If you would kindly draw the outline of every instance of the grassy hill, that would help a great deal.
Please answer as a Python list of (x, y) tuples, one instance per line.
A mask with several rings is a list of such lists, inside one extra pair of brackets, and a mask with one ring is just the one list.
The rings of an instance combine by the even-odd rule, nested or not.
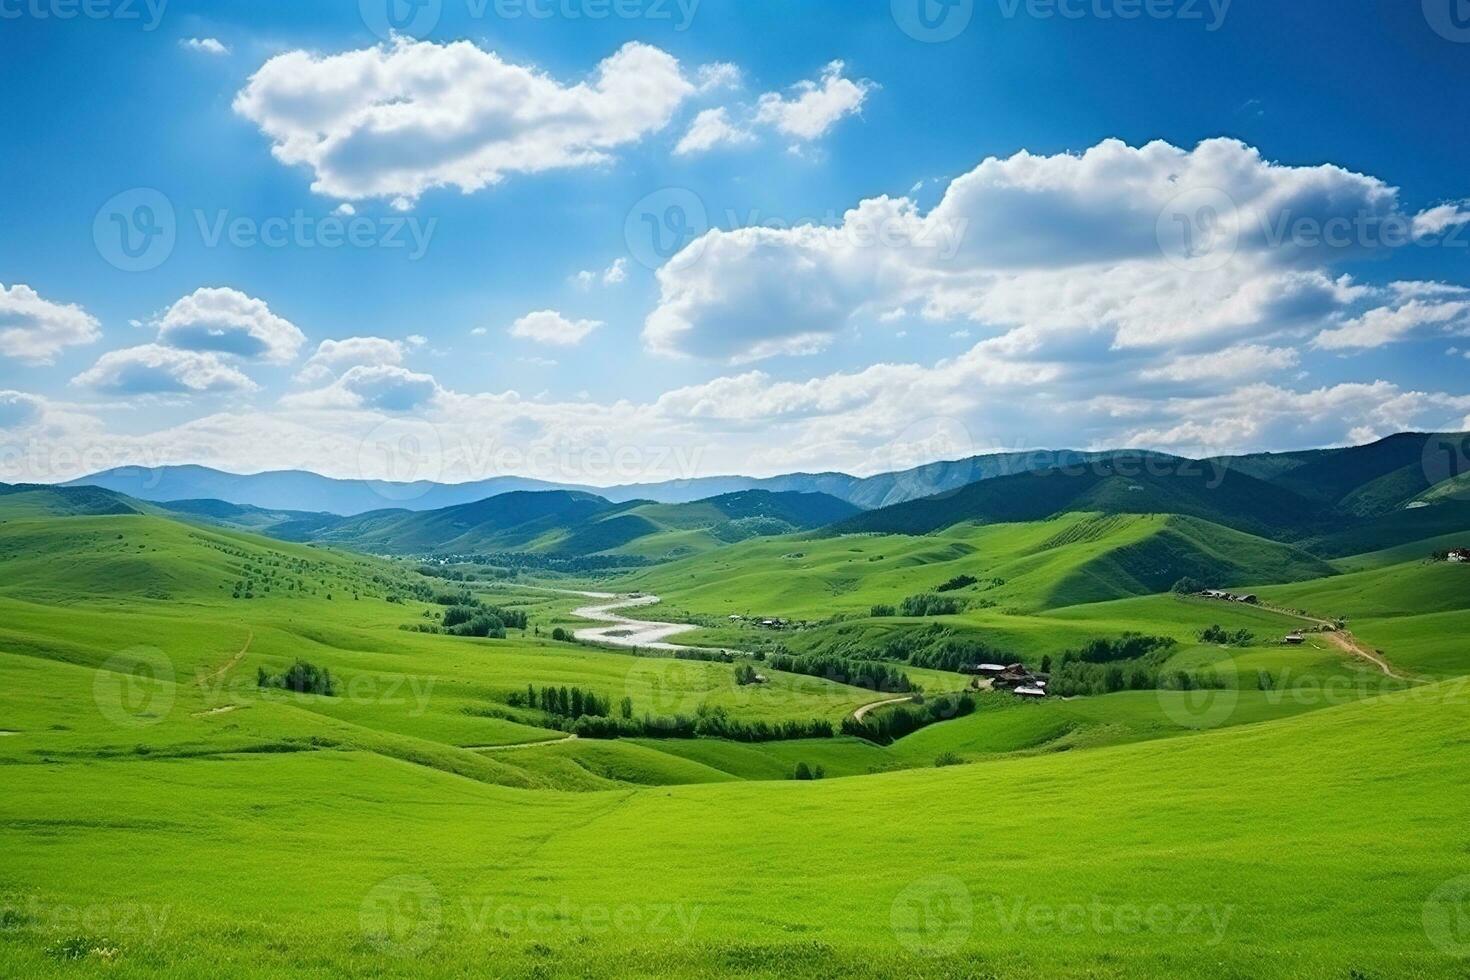
[(752, 489), (686, 504), (662, 504), (640, 501), (616, 504), (595, 495), (565, 491), (510, 493), (466, 505), (428, 512), (390, 511), (372, 513), (306, 529), (309, 538), (382, 554), (456, 554), (518, 552), (573, 557), (600, 554), (620, 554), (660, 557), (701, 552), (747, 538), (784, 534), (829, 524), (859, 512), (857, 507), (825, 494), (780, 493)]
[(1308, 525), (1320, 515), (1299, 495), (1238, 471), (1214, 470), (1202, 463), (1164, 457), (1116, 456), (1087, 465), (1008, 476), (973, 484), (951, 493), (926, 498), (863, 514), (832, 527), (834, 533), (870, 532), (924, 534), (965, 521), (984, 523), (1015, 523), (1044, 520), (1058, 514), (1093, 511), (1117, 514), (1174, 514), (1194, 517), (1253, 533), (1274, 534)]
[(1046, 520), (1018, 524), (958, 525), (930, 535), (822, 535), (748, 542), (706, 555), (637, 572), (625, 578), (624, 585), (661, 594), (671, 604), (694, 612), (823, 619), (836, 613), (864, 613), (875, 604), (896, 604), (908, 596), (934, 590), (959, 575), (977, 580), (948, 594), (975, 607), (1041, 609), (1162, 592), (1186, 575), (1221, 586), (1264, 581), (1290, 581), (1334, 574), (1330, 565), (1292, 547), (1188, 517), (1154, 515), (1068, 514)]

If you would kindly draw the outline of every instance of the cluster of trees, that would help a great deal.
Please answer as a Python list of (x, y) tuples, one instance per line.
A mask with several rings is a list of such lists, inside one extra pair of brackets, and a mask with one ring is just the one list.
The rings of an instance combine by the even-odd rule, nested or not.
[(1103, 695), (1128, 690), (1199, 690), (1220, 689), (1226, 686), (1221, 678), (1213, 674), (1193, 674), (1183, 671), (1166, 671), (1145, 662), (1100, 664), (1070, 661), (1052, 672), (1048, 688), (1049, 694), (1062, 697)]
[(928, 699), (920, 698), (908, 705), (899, 705), (867, 715), (860, 721), (850, 716), (843, 721), (841, 730), (844, 735), (855, 736), (880, 745), (886, 745), (931, 723), (966, 716), (975, 710), (975, 699), (968, 694), (956, 694)]
[(525, 630), (528, 625), (528, 619), (524, 611), (485, 605), (470, 597), (468, 602), (454, 603), (445, 609), (441, 623), (443, 633), (458, 636), (505, 638), (507, 628)]
[(683, 715), (654, 717), (646, 715), (640, 719), (585, 716), (577, 719), (568, 730), (580, 737), (595, 739), (614, 739), (622, 737), (640, 737), (660, 739), (690, 739), (698, 737), (718, 738), (750, 743), (801, 739), (832, 738), (835, 733), (831, 722), (822, 719), (774, 722), (757, 721), (749, 722), (731, 718), (723, 708), (703, 706), (694, 716)]
[(281, 674), (272, 674), (263, 667), (258, 667), (257, 682), (259, 687), (287, 690), (299, 693), (307, 693), (328, 696), (336, 696), (336, 686), (329, 669), (302, 660), (298, 660)]
[(1244, 628), (1231, 632), (1216, 624), (1197, 632), (1201, 643), (1244, 647), (1249, 646), (1254, 642), (1255, 637), (1252, 632)]
[(957, 636), (951, 628), (937, 624), (928, 624), (891, 635), (875, 646), (860, 639), (841, 639), (829, 645), (825, 651), (839, 657), (905, 663), (915, 667), (953, 671), (978, 663), (991, 662), (1008, 664), (1021, 661), (1020, 656), (975, 639)]
[(890, 604), (876, 604), (870, 607), (870, 616), (873, 618), (888, 618), (896, 615), (896, 607)]
[(954, 591), (965, 588), (978, 582), (977, 578), (966, 574), (962, 574), (954, 577), (937, 587), (936, 591), (940, 593)]
[(589, 556), (563, 556), (521, 553), (517, 552), (501, 552), (499, 553), (455, 555), (436, 555), (428, 557), (479, 566), (486, 566), (518, 572), (522, 570), (545, 571), (569, 574), (581, 574), (628, 568), (645, 567), (657, 564), (656, 560), (638, 556), (597, 555)]
[(734, 673), (736, 683), (740, 686), (746, 686), (754, 684), (758, 682), (759, 677), (758, 673), (754, 667), (747, 663), (743, 663), (736, 666)]
[(826, 776), (824, 767), (819, 764), (810, 767), (805, 761), (800, 761), (794, 768), (791, 779), (799, 781), (806, 781), (822, 779)]
[[(507, 700), (512, 707), (536, 708), (563, 719), (576, 720), (584, 717), (597, 718), (611, 717), (612, 707), (610, 699), (576, 687), (535, 686), (528, 684), (525, 692), (513, 692)], [(624, 717), (631, 717), (631, 700), (623, 699)]]
[(919, 617), (953, 615), (963, 610), (963, 603), (957, 599), (945, 597), (935, 593), (925, 593), (905, 598), (899, 606), (900, 615), (907, 617)]
[(1169, 637), (1151, 636), (1130, 632), (1117, 639), (1093, 639), (1079, 648), (1066, 651), (1059, 655), (1058, 662), (1064, 664), (1070, 661), (1080, 661), (1097, 664), (1144, 659), (1176, 646), (1178, 642)]
[(908, 693), (916, 689), (906, 674), (891, 665), (867, 660), (856, 660), (829, 654), (812, 654), (796, 656), (782, 653), (770, 655), (766, 661), (773, 669), (821, 678), (843, 684), (881, 692)]

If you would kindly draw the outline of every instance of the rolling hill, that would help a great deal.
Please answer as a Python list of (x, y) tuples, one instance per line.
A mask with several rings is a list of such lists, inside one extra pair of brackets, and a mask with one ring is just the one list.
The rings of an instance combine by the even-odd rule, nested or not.
[(825, 494), (754, 490), (734, 493), (686, 504), (660, 504), (644, 501), (614, 503), (596, 495), (572, 491), (514, 492), (465, 505), (430, 512), (388, 511), (371, 513), (315, 526), (297, 524), (308, 538), (381, 554), (454, 554), (520, 552), (567, 557), (613, 554), (659, 557), (700, 552), (751, 537), (779, 535), (826, 525), (858, 513), (857, 507)]
[(968, 485), (958, 490), (862, 514), (832, 527), (831, 533), (889, 533), (924, 534), (962, 522), (1011, 523), (1035, 521), (1070, 512), (1099, 512), (1121, 514), (1172, 514), (1190, 516), (1254, 534), (1277, 534), (1309, 527), (1321, 519), (1321, 510), (1300, 495), (1239, 471), (1171, 457), (1118, 455), (1083, 465), (1001, 477)]

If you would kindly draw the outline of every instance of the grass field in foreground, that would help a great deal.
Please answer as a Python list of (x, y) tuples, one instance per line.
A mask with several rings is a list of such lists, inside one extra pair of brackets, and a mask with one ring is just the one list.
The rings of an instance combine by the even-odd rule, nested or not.
[[(1446, 689), (1428, 688), (1283, 721), (1144, 745), (815, 783), (737, 783), (570, 795), (490, 786), (361, 752), (335, 751), (171, 761), (103, 760), (0, 766), (0, 846), (5, 854), (0, 973), (110, 976), (559, 974), (643, 976), (731, 971), (763, 976), (923, 975), (1252, 977), (1461, 976), (1454, 883), (1470, 872), (1470, 830), (1462, 819), (1470, 752), (1470, 704)], [(76, 963), (55, 959), (70, 947), (83, 951)]]

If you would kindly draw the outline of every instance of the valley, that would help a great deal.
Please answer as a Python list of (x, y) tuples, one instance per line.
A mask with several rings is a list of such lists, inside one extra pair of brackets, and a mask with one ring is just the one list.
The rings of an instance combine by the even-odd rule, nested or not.
[[(1117, 454), (1077, 477), (1059, 471), (995, 476), (946, 494), (866, 511), (834, 497), (752, 491), (690, 504), (620, 504), (564, 491), (513, 492), (445, 510), (335, 518), (304, 541), (300, 514), (274, 523), (227, 501), (172, 509), (96, 487), (6, 486), (0, 496), (0, 972), (10, 975), (280, 974), (314, 962), (331, 974), (458, 975), (492, 960), (504, 974), (886, 976), (902, 973), (1027, 976), (1458, 976), (1461, 962), (1435, 929), (1446, 888), (1470, 872), (1463, 809), (1470, 749), (1470, 649), (1455, 639), (1470, 622), (1470, 566), (1440, 557), (1470, 535), (1458, 498), (1405, 508), (1425, 490), (1400, 481), (1387, 511), (1338, 473), (1325, 501), (1291, 488), (1290, 467), (1256, 477), (1242, 469), (1207, 487), (1191, 474), (1119, 475)], [(635, 563), (556, 567), (502, 556), (612, 557), (630, 547)], [(633, 538), (601, 527), (632, 515), (658, 526)], [(779, 522), (737, 535), (729, 522)]]

